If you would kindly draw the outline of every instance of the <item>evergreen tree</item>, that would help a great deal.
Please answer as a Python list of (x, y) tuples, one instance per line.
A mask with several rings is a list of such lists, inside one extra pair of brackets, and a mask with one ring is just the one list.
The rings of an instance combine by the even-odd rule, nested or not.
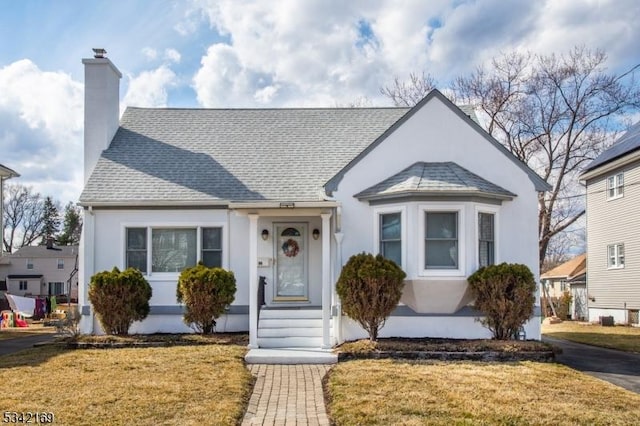
[(58, 237), (58, 245), (77, 245), (79, 244), (82, 227), (82, 220), (79, 208), (75, 206), (71, 201), (65, 206), (64, 213), (63, 228), (62, 232)]
[(46, 244), (48, 238), (55, 238), (59, 231), (60, 225), (60, 219), (58, 203), (53, 201), (53, 200), (49, 195), (45, 199), (44, 204), (43, 219), (42, 238), (41, 245)]

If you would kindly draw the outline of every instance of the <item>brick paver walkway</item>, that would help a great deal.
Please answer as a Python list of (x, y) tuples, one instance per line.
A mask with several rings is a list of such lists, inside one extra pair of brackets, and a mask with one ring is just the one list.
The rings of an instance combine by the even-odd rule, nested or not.
[(280, 425), (284, 426), (295, 425), (329, 425), (323, 394), (322, 379), (332, 365), (315, 364), (293, 365), (275, 365), (253, 364), (248, 366), (252, 374), (257, 378), (242, 425)]

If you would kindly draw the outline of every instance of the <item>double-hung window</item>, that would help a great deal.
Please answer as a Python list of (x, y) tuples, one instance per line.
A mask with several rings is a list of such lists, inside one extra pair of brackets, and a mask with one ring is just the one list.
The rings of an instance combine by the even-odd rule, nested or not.
[(34, 268), (33, 259), (29, 258), (27, 259), (26, 260), (26, 268), (29, 270), (33, 270)]
[(396, 212), (392, 213), (384, 213), (379, 215), (379, 252), (382, 256), (395, 262), (398, 266), (402, 267), (402, 216), (400, 212)]
[(28, 288), (28, 281), (21, 281), (23, 280), (19, 281), (19, 290), (22, 291), (26, 291)]
[(425, 211), (425, 256), (424, 263), (425, 269), (459, 269), (460, 262), (459, 255), (459, 228), (458, 223), (459, 215), (459, 211)]
[(150, 265), (152, 273), (171, 273), (180, 272), (184, 269), (196, 265), (197, 261), (202, 261), (206, 266), (215, 267), (222, 267), (222, 227), (152, 228), (132, 227), (126, 229), (126, 267), (134, 267), (146, 274)]
[(64, 269), (64, 259), (62, 258), (58, 258), (57, 261), (57, 269)]
[(615, 268), (624, 268), (625, 261), (624, 254), (624, 244), (615, 244), (609, 245), (607, 249), (608, 255), (608, 268), (612, 269)]
[(479, 267), (483, 267), (495, 264), (495, 214), (490, 213), (478, 212), (478, 257)]
[(609, 176), (607, 179), (607, 199), (611, 200), (612, 199), (621, 198), (624, 194), (624, 173), (621, 172), (614, 175)]

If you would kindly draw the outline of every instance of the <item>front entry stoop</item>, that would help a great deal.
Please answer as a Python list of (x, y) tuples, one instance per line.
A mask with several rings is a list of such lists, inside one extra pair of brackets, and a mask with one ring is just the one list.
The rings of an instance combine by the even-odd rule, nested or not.
[(315, 349), (306, 347), (304, 348), (264, 348), (250, 349), (245, 356), (245, 360), (247, 364), (282, 364), (286, 365), (309, 364), (335, 364), (338, 360), (337, 354), (333, 353), (331, 349)]

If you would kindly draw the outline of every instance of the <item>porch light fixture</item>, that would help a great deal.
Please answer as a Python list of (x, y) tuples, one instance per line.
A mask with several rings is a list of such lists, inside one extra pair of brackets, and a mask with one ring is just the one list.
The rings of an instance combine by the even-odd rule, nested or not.
[(269, 237), (269, 231), (267, 229), (263, 229), (261, 235), (262, 239), (266, 241)]
[(313, 230), (312, 235), (312, 236), (314, 240), (318, 240), (320, 236), (320, 232), (317, 228)]

